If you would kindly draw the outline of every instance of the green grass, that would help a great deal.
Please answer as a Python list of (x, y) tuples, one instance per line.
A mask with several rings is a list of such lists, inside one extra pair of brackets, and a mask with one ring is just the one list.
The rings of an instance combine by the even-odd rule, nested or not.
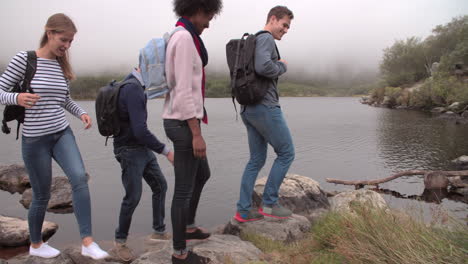
[(249, 264), (262, 263), (298, 263), (345, 263), (394, 264), (409, 263), (413, 264), (442, 263), (468, 263), (468, 229), (465, 225), (451, 222), (450, 226), (438, 224), (428, 224), (398, 212), (373, 209), (360, 205), (354, 205), (354, 213), (342, 214), (331, 212), (320, 219), (312, 228), (308, 238), (288, 245), (270, 240), (261, 236), (249, 234), (241, 236), (244, 239), (250, 241), (265, 253), (263, 262), (252, 262)]

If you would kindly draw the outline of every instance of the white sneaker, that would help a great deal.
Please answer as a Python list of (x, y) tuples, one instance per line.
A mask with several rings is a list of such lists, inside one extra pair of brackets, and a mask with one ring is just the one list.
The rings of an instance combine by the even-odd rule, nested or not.
[(31, 245), (29, 249), (29, 254), (32, 256), (36, 256), (44, 258), (52, 258), (57, 257), (60, 253), (60, 251), (48, 245), (49, 244), (45, 242), (41, 244), (42, 245), (38, 248), (33, 248)]
[(82, 245), (82, 249), (81, 253), (84, 257), (85, 256), (89, 257), (95, 260), (103, 259), (109, 257), (109, 254), (105, 251), (100, 248), (95, 242), (92, 242), (89, 246), (85, 247), (87, 246)]

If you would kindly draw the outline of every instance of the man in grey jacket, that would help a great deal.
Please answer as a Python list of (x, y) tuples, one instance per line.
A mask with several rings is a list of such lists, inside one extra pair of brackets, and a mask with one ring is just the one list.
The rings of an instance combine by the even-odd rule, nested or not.
[[(238, 222), (245, 222), (259, 220), (265, 216), (277, 218), (286, 218), (291, 216), (292, 212), (278, 204), (278, 191), (289, 168), (294, 158), (294, 148), (290, 132), (280, 108), (277, 84), (279, 76), (287, 71), (287, 62), (281, 59), (274, 40), (282, 40), (283, 35), (287, 33), (293, 18), (293, 13), (286, 6), (276, 6), (269, 11), (267, 18), (267, 22), (264, 28), (269, 34), (259, 34), (256, 39), (255, 62), (255, 72), (269, 80), (267, 93), (260, 103), (246, 106), (240, 115), (247, 129), (250, 154), (250, 158), (243, 173), (240, 191), (240, 196), (237, 206), (237, 211), (234, 217)], [(265, 163), (268, 144), (272, 146), (277, 155), (268, 177), (263, 194), (262, 205), (258, 210), (251, 209), (252, 195), (255, 182), (259, 172)]]

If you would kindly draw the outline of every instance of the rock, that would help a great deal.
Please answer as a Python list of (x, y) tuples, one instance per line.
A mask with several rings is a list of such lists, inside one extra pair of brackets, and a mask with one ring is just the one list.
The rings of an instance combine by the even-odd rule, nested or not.
[(10, 264), (22, 263), (37, 264), (79, 264), (99, 264), (103, 263), (110, 264), (120, 264), (112, 259), (98, 260), (94, 260), (90, 258), (81, 255), (81, 248), (76, 247), (76, 248), (72, 247), (61, 251), (61, 254), (55, 258), (47, 259), (42, 258), (38, 257), (29, 256), (28, 254), (14, 258), (15, 259), (8, 260)]
[(8, 261), (9, 264), (62, 264), (75, 264), (67, 255), (61, 254), (58, 256), (54, 258), (48, 259), (37, 257), (31, 256), (28, 254), (20, 256), (10, 259)]
[(347, 191), (339, 194), (330, 199), (331, 203), (331, 210), (341, 212), (351, 212), (353, 211), (351, 207), (353, 203), (360, 203), (366, 206), (370, 206), (375, 208), (384, 209), (388, 208), (387, 204), (380, 194), (376, 192), (371, 190), (361, 189), (362, 190)]
[(464, 156), (461, 156), (451, 161), (453, 164), (458, 165), (468, 165), (468, 156), (466, 155), (462, 155)]
[(194, 245), (194, 252), (205, 257), (210, 258), (213, 264), (236, 263), (248, 263), (260, 260), (260, 255), (263, 253), (250, 242), (242, 241), (239, 237), (230, 235), (213, 235), (209, 240), (205, 241), (201, 241)]
[(81, 246), (79, 247), (71, 247), (64, 250), (63, 250), (61, 255), (65, 256), (73, 262), (71, 263), (88, 264), (96, 264), (105, 263), (107, 264), (112, 263), (116, 264), (120, 263), (115, 259), (109, 258), (102, 260), (94, 260), (89, 257), (88, 257), (81, 255)]
[[(28, 224), (26, 220), (0, 215), (0, 246), (11, 247), (20, 246), (29, 244), (29, 235)], [(58, 228), (58, 225), (54, 223), (45, 220), (42, 229), (42, 234), (43, 240), (46, 240), (54, 234)]]
[(22, 193), (28, 188), (30, 188), (30, 184), (28, 175), (24, 166), (23, 165), (11, 164), (13, 165), (0, 166), (0, 189), (7, 191), (13, 194), (17, 192)]
[(464, 111), (461, 115), (462, 118), (468, 119), (468, 110), (466, 111)]
[[(315, 219), (329, 208), (330, 206), (326, 193), (320, 189), (318, 182), (307, 177), (295, 174), (287, 174), (279, 190), (279, 203), (283, 206), (293, 211), (293, 213), (305, 216), (311, 221)], [(261, 204), (263, 192), (267, 178), (265, 176), (264, 178), (258, 179), (254, 187), (253, 202), (253, 207), (259, 207)]]
[(239, 236), (242, 234), (255, 234), (263, 236), (272, 240), (288, 243), (302, 239), (306, 237), (311, 226), (310, 221), (304, 216), (293, 214), (289, 219), (276, 219), (267, 217), (263, 220), (244, 223), (240, 223), (233, 219), (225, 226), (223, 233)]
[(454, 188), (468, 188), (468, 178), (466, 177), (454, 176), (456, 177), (447, 177), (450, 185)]
[(432, 109), (431, 112), (434, 113), (443, 113), (447, 110), (443, 107), (436, 107)]
[(388, 96), (384, 96), (383, 102), (381, 103), (382, 105), (387, 107), (391, 106), (391, 98)]
[(459, 110), (459, 109), (461, 105), (459, 102), (455, 102), (453, 103), (447, 108), (451, 111), (455, 111)]
[(160, 240), (162, 241), (158, 241), (157, 246), (155, 246), (150, 250), (146, 253), (138, 257), (136, 260), (132, 261), (132, 264), (166, 264), (171, 263), (171, 256), (173, 251), (172, 248), (172, 241), (170, 240)]
[(452, 164), (454, 164), (456, 169), (461, 170), (468, 170), (468, 156), (464, 155), (463, 155), (451, 161)]
[(369, 104), (373, 103), (371, 101), (371, 97), (369, 96), (362, 96), (360, 100), (360, 103), (363, 104)]
[[(210, 264), (237, 263), (247, 263), (252, 261), (258, 261), (262, 252), (251, 243), (249, 242), (243, 241), (238, 237), (230, 235), (212, 235), (207, 241), (189, 242), (188, 247), (192, 249), (196, 254), (206, 257), (210, 259)], [(172, 241), (161, 241), (158, 245), (158, 247), (154, 247), (151, 251), (142, 255), (131, 263), (133, 264), (167, 264), (171, 263), (172, 247)]]
[(433, 171), (435, 172), (431, 172), (424, 175), (424, 181), (425, 189), (447, 189), (449, 182), (445, 174), (442, 173), (437, 171)]
[[(51, 212), (60, 213), (69, 213), (73, 212), (72, 201), (72, 193), (71, 186), (67, 177), (53, 177), (51, 187), (51, 197), (48, 204), (47, 211)], [(22, 198), (20, 202), (25, 208), (29, 209), (32, 199), (32, 189), (28, 189), (28, 190), (24, 192)]]

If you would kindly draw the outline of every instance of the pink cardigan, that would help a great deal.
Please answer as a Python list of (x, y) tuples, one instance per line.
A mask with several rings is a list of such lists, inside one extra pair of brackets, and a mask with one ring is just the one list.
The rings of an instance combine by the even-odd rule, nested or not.
[(167, 81), (170, 91), (166, 95), (162, 115), (163, 119), (169, 119), (186, 120), (194, 117), (200, 120), (203, 116), (203, 101), (201, 89), (202, 79), (202, 62), (190, 33), (184, 29), (173, 34), (168, 43), (166, 51), (166, 61), (165, 68)]

